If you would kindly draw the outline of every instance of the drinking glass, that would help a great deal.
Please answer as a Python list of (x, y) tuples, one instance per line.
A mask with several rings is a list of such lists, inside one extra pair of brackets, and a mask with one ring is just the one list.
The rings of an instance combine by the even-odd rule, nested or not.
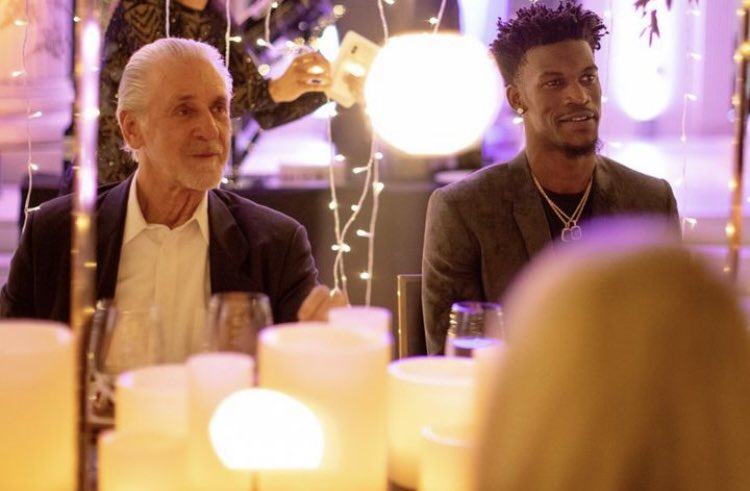
[(114, 382), (117, 376), (126, 371), (141, 367), (160, 363), (164, 361), (164, 348), (163, 328), (158, 309), (154, 307), (135, 309), (120, 309), (108, 300), (98, 301), (87, 342), (86, 365), (87, 394), (86, 417), (88, 424), (104, 428), (113, 425), (114, 405)]
[(499, 343), (503, 337), (503, 317), (502, 308), (498, 303), (471, 301), (455, 302), (451, 308), (449, 319), (449, 327), (446, 339), (445, 354), (449, 356), (471, 357), (474, 349)]
[(192, 334), (190, 351), (194, 353), (214, 351), (224, 351), (245, 353), (254, 357), (256, 353), (257, 337), (260, 330), (273, 323), (269, 299), (265, 294), (257, 292), (223, 292), (214, 294), (210, 299), (208, 312), (204, 326), (195, 330)]

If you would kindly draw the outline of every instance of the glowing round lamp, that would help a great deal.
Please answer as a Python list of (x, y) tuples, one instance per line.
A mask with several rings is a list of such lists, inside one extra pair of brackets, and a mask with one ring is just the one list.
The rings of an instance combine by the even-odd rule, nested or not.
[(322, 461), (324, 446), (323, 432), (319, 420), (310, 409), (292, 397), (276, 391), (265, 389), (244, 389), (234, 393), (222, 401), (214, 413), (209, 425), (210, 440), (219, 458), (226, 467), (235, 470), (317, 469)]
[(478, 142), (486, 129), (495, 119), (501, 99), (501, 86), (498, 69), (487, 48), (476, 39), (455, 34), (431, 34), (421, 33), (391, 37), (374, 60), (365, 84), (365, 99), (374, 130), (382, 140), (402, 151), (416, 155), (447, 155), (456, 153)]

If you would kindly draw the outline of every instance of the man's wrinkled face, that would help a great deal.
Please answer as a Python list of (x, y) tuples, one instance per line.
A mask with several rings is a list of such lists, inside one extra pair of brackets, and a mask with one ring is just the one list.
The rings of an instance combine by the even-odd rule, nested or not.
[(195, 59), (189, 63), (175, 61), (162, 66), (149, 77), (148, 86), (150, 100), (143, 117), (139, 119), (142, 143), (138, 149), (140, 166), (151, 166), (151, 171), (160, 177), (160, 181), (186, 189), (200, 191), (218, 186), (227, 159), (230, 145), (229, 95), (223, 79), (206, 60)]
[(580, 40), (571, 40), (532, 48), (526, 52), (514, 84), (508, 88), (508, 97), (514, 108), (523, 107), (527, 146), (550, 150), (560, 150), (569, 156), (587, 155), (595, 152), (598, 139), (598, 128), (601, 106), (601, 88), (592, 50), (587, 42)]

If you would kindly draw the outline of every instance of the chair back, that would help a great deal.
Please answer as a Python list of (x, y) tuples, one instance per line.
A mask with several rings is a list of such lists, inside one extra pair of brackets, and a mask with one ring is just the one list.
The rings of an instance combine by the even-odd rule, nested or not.
[(398, 358), (405, 357), (427, 355), (422, 309), (421, 294), (422, 274), (398, 274), (397, 279), (397, 296), (398, 330), (397, 334), (398, 342)]

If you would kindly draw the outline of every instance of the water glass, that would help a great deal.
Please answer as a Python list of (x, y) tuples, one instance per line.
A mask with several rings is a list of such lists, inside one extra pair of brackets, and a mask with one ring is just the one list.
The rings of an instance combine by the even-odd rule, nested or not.
[(471, 301), (455, 302), (451, 308), (449, 319), (449, 327), (446, 339), (445, 354), (449, 356), (471, 357), (474, 349), (497, 344), (503, 339), (503, 317), (502, 308), (498, 303)]
[(193, 353), (223, 351), (245, 353), (254, 357), (256, 353), (257, 337), (260, 330), (273, 323), (272, 314), (269, 298), (265, 294), (257, 292), (221, 292), (213, 295), (210, 300), (206, 321), (202, 328), (197, 329), (192, 333), (190, 351)]

